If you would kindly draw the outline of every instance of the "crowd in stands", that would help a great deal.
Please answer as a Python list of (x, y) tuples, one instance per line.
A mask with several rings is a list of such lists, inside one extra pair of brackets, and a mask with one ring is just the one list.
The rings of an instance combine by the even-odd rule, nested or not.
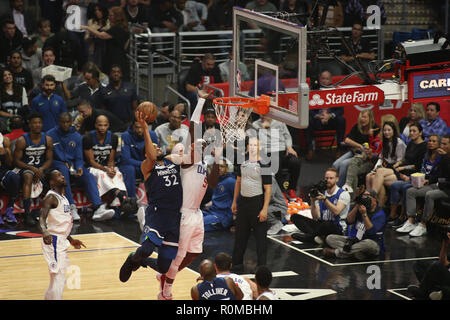
[[(143, 29), (128, 30), (128, 22), (139, 23), (155, 32), (174, 31), (230, 30), (232, 25), (232, 7), (236, 5), (257, 11), (279, 11), (281, 2), (264, 0), (188, 0), (134, 0), (64, 1), (63, 7), (55, 7), (55, 1), (41, 1), (42, 19), (37, 22), (28, 16), (22, 0), (10, 0), (11, 12), (1, 19), (0, 46), (0, 169), (1, 193), (9, 195), (5, 211), (0, 216), (0, 225), (17, 223), (12, 207), (21, 194), (26, 225), (35, 225), (36, 221), (30, 210), (30, 202), (45, 190), (44, 171), (54, 167), (62, 172), (68, 183), (65, 189), (74, 219), (81, 219), (70, 189), (75, 184), (82, 187), (92, 205), (93, 220), (100, 221), (137, 211), (136, 181), (143, 178), (140, 167), (145, 158), (143, 129), (135, 119), (134, 113), (142, 98), (137, 95), (135, 85), (129, 81), (128, 66), (125, 56), (130, 32), (141, 32)], [(361, 258), (375, 256), (384, 253), (383, 233), (387, 224), (397, 228), (397, 232), (423, 237), (427, 232), (426, 219), (434, 213), (436, 200), (448, 198), (450, 181), (450, 138), (447, 125), (439, 116), (440, 106), (434, 101), (426, 105), (412, 104), (407, 116), (399, 121), (394, 117), (387, 117), (378, 125), (371, 110), (360, 111), (357, 123), (346, 123), (341, 108), (315, 110), (310, 112), (310, 126), (305, 132), (307, 143), (307, 160), (313, 159), (313, 130), (336, 129), (338, 150), (334, 164), (325, 173), (327, 189), (307, 199), (311, 204), (312, 219), (293, 215), (290, 220), (303, 234), (294, 234), (293, 238), (324, 244), (324, 255)], [(269, 155), (279, 163), (278, 170), (260, 181), (271, 201), (264, 201), (267, 223), (256, 227), (239, 215), (236, 203), (242, 185), (248, 178), (240, 166), (224, 157), (220, 164), (220, 180), (217, 187), (209, 190), (204, 201), (204, 216), (205, 230), (235, 230), (245, 244), (251, 227), (259, 232), (258, 264), (264, 266), (266, 250), (263, 243), (268, 233), (277, 233), (286, 222), (287, 201), (297, 198), (301, 165), (299, 149), (285, 123), (262, 116), (248, 123), (247, 131), (254, 131), (259, 138), (257, 150)], [(185, 104), (173, 105), (167, 102), (160, 105), (158, 116), (150, 126), (151, 139), (168, 155), (179, 142), (186, 142), (189, 131)], [(362, 25), (353, 21), (364, 18), (364, 1), (341, 1), (329, 11), (326, 24), (337, 26), (352, 26), (352, 44), (360, 58), (369, 60), (375, 58), (361, 38)], [(194, 107), (199, 97), (209, 97), (202, 89), (203, 84), (227, 81), (228, 65), (219, 68), (212, 54), (205, 54), (200, 63), (194, 65), (187, 76), (185, 92)], [(71, 4), (81, 5), (85, 23), (82, 33), (63, 28), (62, 13)], [(59, 82), (50, 74), (43, 75), (43, 69), (51, 64), (73, 68), (72, 77)], [(287, 12), (308, 13), (312, 10), (311, 1), (285, 0), (281, 8)], [(203, 114), (203, 134), (218, 127), (216, 115), (211, 106), (205, 106)], [(233, 262), (236, 266), (241, 265), (246, 245), (234, 249)], [(417, 189), (411, 175), (418, 172), (425, 174), (425, 186)], [(323, 71), (318, 79), (323, 88), (331, 85), (331, 72)], [(265, 279), (265, 284), (258, 284), (259, 295), (268, 290), (270, 279)], [(419, 198), (425, 198), (423, 211), (418, 214)], [(381, 6), (382, 22), (386, 20), (382, 2), (371, 1)], [(274, 141), (271, 129), (278, 132), (278, 140)], [(353, 59), (344, 52), (343, 59), (349, 62)], [(214, 277), (213, 263), (209, 262), (209, 270)], [(271, 278), (261, 268), (262, 277)], [(345, 136), (348, 125), (353, 129)]]

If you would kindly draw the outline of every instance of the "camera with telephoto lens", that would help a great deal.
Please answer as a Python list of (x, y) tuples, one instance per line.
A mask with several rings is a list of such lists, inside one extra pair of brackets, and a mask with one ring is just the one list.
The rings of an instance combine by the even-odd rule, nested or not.
[(355, 200), (355, 202), (356, 204), (361, 206), (362, 204), (366, 208), (368, 212), (370, 211), (372, 204), (372, 202), (370, 196), (366, 194), (360, 194)]
[(318, 197), (319, 193), (325, 193), (325, 192), (327, 189), (327, 182), (324, 180), (322, 180), (317, 183), (313, 185), (310, 187), (310, 191), (309, 193), (310, 197), (314, 198)]

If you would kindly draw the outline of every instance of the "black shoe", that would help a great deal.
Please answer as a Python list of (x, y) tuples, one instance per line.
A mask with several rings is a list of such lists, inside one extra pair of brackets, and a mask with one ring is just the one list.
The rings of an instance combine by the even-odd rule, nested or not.
[(30, 226), (35, 226), (37, 222), (32, 216), (31, 214), (26, 214), (24, 219), (25, 225)]
[(303, 242), (314, 242), (314, 238), (315, 236), (307, 234), (295, 233), (291, 235), (291, 237), (296, 240)]
[(124, 216), (128, 216), (128, 215), (136, 213), (138, 209), (137, 203), (137, 199), (135, 198), (126, 198), (125, 200), (124, 198), (122, 205), (121, 203), (121, 208), (124, 214)]
[(133, 252), (131, 253), (130, 253), (120, 270), (119, 278), (121, 282), (127, 282), (133, 272), (137, 270), (140, 266), (140, 264), (133, 262), (132, 259), (135, 253)]
[(419, 286), (413, 285), (409, 285), (407, 289), (408, 293), (412, 295), (414, 299), (419, 300), (425, 299), (425, 295), (421, 288)]

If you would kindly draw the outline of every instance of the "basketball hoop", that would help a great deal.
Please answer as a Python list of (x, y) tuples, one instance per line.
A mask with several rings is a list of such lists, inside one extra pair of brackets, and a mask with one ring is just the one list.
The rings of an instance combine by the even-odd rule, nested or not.
[(213, 100), (213, 105), (215, 109), (215, 112), (219, 122), (222, 133), (223, 140), (227, 143), (232, 143), (237, 140), (243, 140), (245, 137), (245, 130), (246, 124), (251, 113), (255, 112), (259, 114), (267, 114), (269, 111), (270, 97), (266, 95), (261, 95), (261, 97), (256, 99), (255, 98), (233, 97), (221, 97)]

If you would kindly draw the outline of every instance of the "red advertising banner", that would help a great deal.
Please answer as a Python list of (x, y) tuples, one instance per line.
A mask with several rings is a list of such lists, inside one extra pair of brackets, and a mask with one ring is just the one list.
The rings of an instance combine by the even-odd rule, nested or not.
[(310, 91), (310, 102), (309, 100), (310, 109), (348, 106), (363, 105), (383, 103), (385, 98), (384, 93), (382, 90), (375, 86), (360, 86), (356, 87), (348, 87), (340, 89), (330, 89), (314, 90)]

